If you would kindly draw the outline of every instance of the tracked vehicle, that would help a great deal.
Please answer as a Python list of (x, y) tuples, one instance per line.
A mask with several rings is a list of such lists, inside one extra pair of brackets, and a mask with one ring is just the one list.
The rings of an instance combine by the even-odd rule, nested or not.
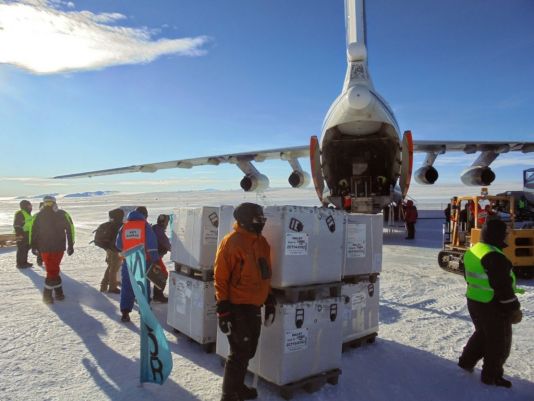
[(513, 265), (514, 271), (518, 277), (527, 278), (534, 278), (534, 225), (530, 222), (516, 222), (515, 200), (513, 196), (493, 196), (487, 194), (487, 190), (483, 189), (482, 194), (477, 196), (466, 196), (456, 197), (451, 200), (451, 215), (450, 222), (443, 227), (443, 248), (438, 255), (438, 263), (441, 268), (449, 272), (464, 275), (464, 269), (463, 258), (466, 251), (481, 240), (481, 227), (487, 219), (502, 219), (508, 226), (506, 242), (509, 246), (502, 250)]

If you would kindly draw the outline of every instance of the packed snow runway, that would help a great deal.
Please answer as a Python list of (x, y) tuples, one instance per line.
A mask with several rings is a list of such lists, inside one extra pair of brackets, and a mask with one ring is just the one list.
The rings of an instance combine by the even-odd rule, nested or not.
[[(269, 204), (315, 205), (312, 191), (279, 190), (266, 193), (261, 199), (239, 192), (186, 192), (130, 195), (114, 194), (95, 197), (58, 198), (58, 205), (71, 214), (77, 229), (75, 254), (62, 260), (62, 274), (66, 300), (47, 307), (41, 302), (44, 272), (40, 267), (20, 271), (15, 268), (15, 251), (0, 249), (1, 330), (0, 335), (0, 400), (198, 400), (219, 401), (223, 369), (217, 355), (204, 353), (199, 345), (180, 335), (176, 336), (166, 322), (166, 305), (152, 304), (163, 325), (173, 353), (174, 368), (169, 379), (163, 386), (148, 384), (139, 387), (139, 315), (133, 312), (131, 324), (121, 323), (117, 295), (99, 293), (98, 288), (105, 269), (104, 251), (90, 244), (93, 229), (107, 218), (107, 211), (122, 205), (146, 205), (149, 211), (149, 221), (154, 222), (159, 213), (170, 213), (174, 207), (228, 204), (236, 204), (246, 200)], [(385, 235), (380, 291), (380, 327), (377, 342), (343, 353), (342, 374), (337, 386), (326, 385), (316, 393), (295, 392), (294, 400), (333, 401), (376, 400), (442, 400), (469, 401), (534, 400), (534, 281), (518, 280), (527, 293), (520, 298), (524, 315), (523, 323), (515, 326), (512, 353), (505, 366), (505, 376), (514, 382), (511, 390), (483, 385), (479, 380), (480, 364), (472, 375), (456, 367), (457, 359), (472, 330), (464, 296), (465, 285), (462, 277), (444, 272), (437, 265), (437, 254), (441, 244), (441, 220), (420, 218), (415, 241), (405, 241), (402, 229)], [(11, 232), (12, 215), (18, 208), (18, 199), (0, 200), (0, 227), (2, 233)], [(260, 400), (281, 400), (273, 387), (259, 380)], [(426, 206), (419, 202), (420, 216), (430, 215), (422, 211)], [(31, 200), (35, 209), (40, 199)]]

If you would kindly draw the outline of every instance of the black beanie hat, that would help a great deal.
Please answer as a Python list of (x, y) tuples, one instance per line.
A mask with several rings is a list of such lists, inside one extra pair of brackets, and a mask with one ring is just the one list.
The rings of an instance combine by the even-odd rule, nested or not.
[(30, 202), (27, 200), (24, 200), (20, 201), (19, 205), (21, 209), (25, 209), (32, 206)]
[(234, 217), (240, 225), (247, 225), (251, 224), (254, 217), (263, 216), (263, 209), (260, 205), (253, 203), (245, 202), (236, 207), (233, 214)]
[(502, 248), (506, 247), (506, 243), (504, 242), (506, 237), (506, 230), (507, 228), (506, 223), (498, 219), (488, 220), (483, 226), (481, 232), (481, 241), (487, 244), (493, 245)]
[(145, 218), (146, 220), (148, 217), (148, 212), (146, 207), (144, 206), (140, 206), (135, 209), (135, 210), (143, 215)]

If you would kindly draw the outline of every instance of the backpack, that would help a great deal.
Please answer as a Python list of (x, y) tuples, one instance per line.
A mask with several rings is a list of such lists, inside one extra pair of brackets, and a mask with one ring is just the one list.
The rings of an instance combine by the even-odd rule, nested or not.
[(112, 231), (112, 223), (110, 220), (99, 225), (97, 229), (94, 232), (94, 240), (92, 241), (96, 246), (106, 250), (111, 249), (113, 244)]

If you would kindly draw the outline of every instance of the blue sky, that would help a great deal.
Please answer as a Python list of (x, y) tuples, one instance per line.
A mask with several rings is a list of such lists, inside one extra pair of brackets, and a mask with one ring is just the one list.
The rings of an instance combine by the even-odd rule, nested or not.
[[(0, 197), (53, 192), (64, 193), (95, 190), (158, 191), (212, 188), (238, 189), (242, 174), (234, 165), (64, 181), (48, 180), (50, 176), (136, 164), (233, 152), (308, 144), (310, 134), (319, 134), (327, 108), (340, 92), (346, 68), (343, 0), (114, 1), (61, 1), (31, 0), (20, 2), (0, 0)], [(408, 1), (367, 0), (369, 68), (377, 91), (391, 104), (402, 130), (411, 129), (416, 139), (439, 140), (511, 140), (534, 141), (534, 4), (531, 0)], [(499, 182), (519, 182), (521, 169), (534, 166), (534, 153), (501, 156), (493, 165)], [(474, 160), (475, 155), (451, 154), (438, 157), (439, 183), (459, 183), (459, 172)], [(272, 186), (285, 186), (290, 169), (286, 162), (265, 162), (257, 167), (271, 178)], [(420, 164), (424, 154), (415, 158)]]

